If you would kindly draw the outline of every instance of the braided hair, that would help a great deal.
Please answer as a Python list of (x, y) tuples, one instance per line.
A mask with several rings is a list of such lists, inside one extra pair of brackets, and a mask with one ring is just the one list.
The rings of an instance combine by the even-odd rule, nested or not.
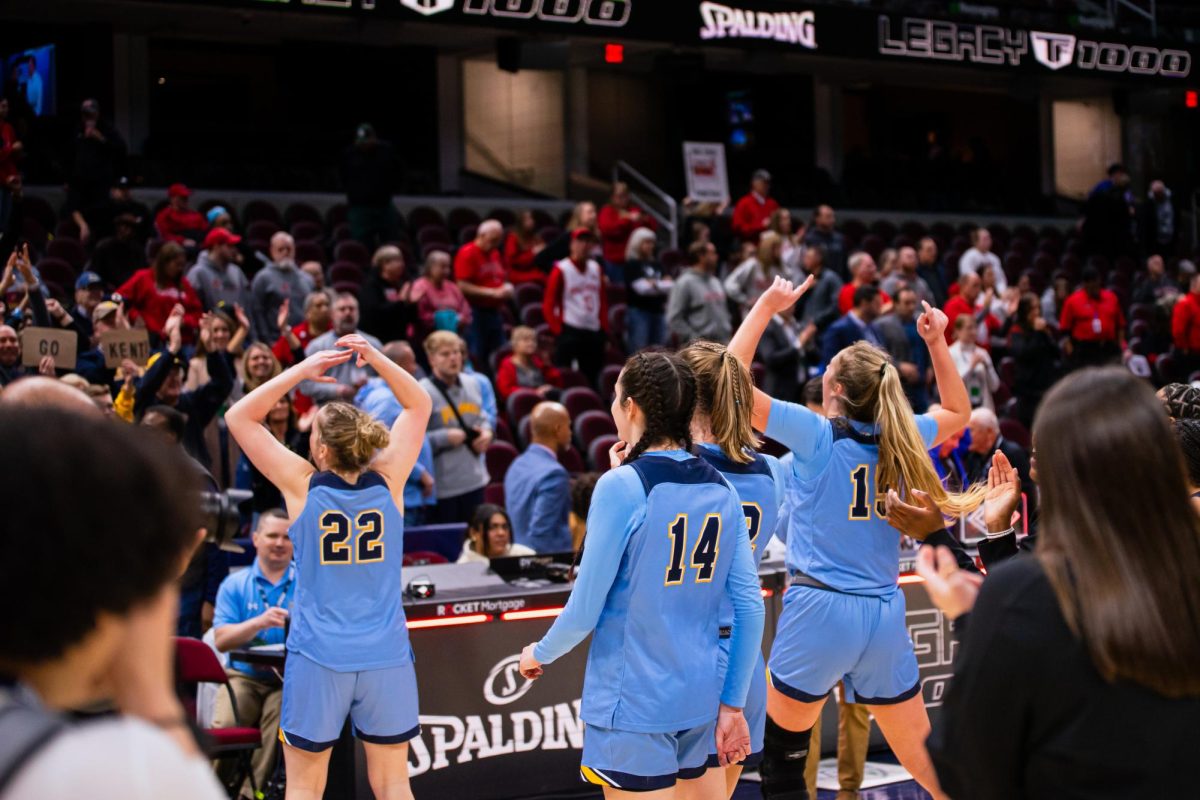
[(1159, 389), (1159, 396), (1166, 408), (1168, 416), (1174, 419), (1200, 419), (1200, 391), (1187, 384), (1181, 383), (1171, 383)]
[(696, 403), (696, 381), (694, 373), (687, 363), (676, 354), (660, 352), (641, 352), (629, 358), (624, 367), (617, 388), (619, 400), (623, 406), (628, 399), (633, 399), (644, 412), (646, 425), (644, 433), (625, 458), (625, 463), (629, 463), (644, 453), (649, 447), (666, 443), (677, 444), (684, 449), (690, 450), (692, 445), (690, 427)]
[(1192, 486), (1200, 487), (1200, 420), (1186, 419), (1176, 419), (1173, 424), (1173, 429), (1182, 454), (1188, 480)]

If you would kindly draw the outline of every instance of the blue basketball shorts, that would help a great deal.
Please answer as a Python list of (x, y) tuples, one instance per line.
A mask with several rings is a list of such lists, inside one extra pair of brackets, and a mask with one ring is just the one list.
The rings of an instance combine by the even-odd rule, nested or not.
[(713, 722), (676, 733), (641, 733), (602, 728), (585, 724), (580, 776), (589, 783), (635, 792), (652, 791), (674, 786), (676, 781), (698, 778), (706, 772), (708, 756), (715, 740), (715, 718)]
[(412, 661), (395, 667), (354, 672), (333, 671), (296, 652), (288, 652), (284, 675), (280, 730), (280, 738), (284, 743), (309, 752), (321, 752), (332, 746), (338, 739), (349, 715), (357, 738), (373, 744), (397, 744), (409, 741), (419, 734), (418, 697), (414, 665)]
[[(750, 731), (751, 741), (751, 754), (744, 760), (738, 763), (744, 767), (755, 767), (762, 761), (764, 746), (767, 689), (766, 666), (760, 652), (743, 710)], [(727, 669), (730, 643), (729, 639), (720, 639), (719, 672), (723, 681)], [(720, 766), (713, 739), (707, 764), (710, 768)]]
[(919, 672), (912, 641), (906, 627), (906, 607), (903, 592), (898, 590), (883, 597), (854, 595), (806, 586), (793, 585), (787, 589), (769, 660), (769, 679), (776, 690), (796, 700), (814, 702), (825, 697), (839, 680), (844, 681), (847, 701), (871, 705), (897, 704), (914, 696), (920, 692)]

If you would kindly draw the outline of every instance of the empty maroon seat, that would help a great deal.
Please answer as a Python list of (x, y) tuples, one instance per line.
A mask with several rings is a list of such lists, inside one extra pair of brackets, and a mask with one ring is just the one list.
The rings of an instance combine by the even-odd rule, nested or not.
[(623, 303), (617, 303), (609, 307), (609, 333), (620, 341), (624, 340), (627, 306)]
[(607, 402), (611, 402), (615, 391), (615, 387), (623, 365), (609, 364), (602, 368), (601, 372), (598, 379), (599, 383), (598, 389), (601, 397)]
[(602, 435), (592, 441), (587, 450), (589, 468), (594, 471), (603, 473), (611, 468), (608, 451), (618, 440), (617, 435)]
[(513, 445), (501, 440), (493, 440), (486, 451), (485, 456), (485, 462), (488, 473), (492, 482), (503, 482), (508, 468), (518, 456), (517, 450)]
[(403, 555), (402, 562), (402, 566), (408, 567), (450, 563), (444, 555), (435, 551), (412, 551)]
[(45, 253), (47, 257), (54, 257), (67, 262), (77, 272), (82, 270), (87, 260), (87, 255), (82, 244), (75, 238), (56, 238), (48, 243)]
[(45, 256), (36, 263), (37, 271), (43, 281), (55, 283), (73, 293), (77, 270), (68, 262), (60, 257)]
[(518, 308), (523, 308), (528, 305), (533, 304), (541, 304), (544, 297), (544, 289), (540, 284), (534, 283), (522, 283), (515, 286), (514, 295), (515, 303)]
[(242, 217), (247, 225), (255, 221), (268, 221), (274, 223), (277, 229), (281, 228), (283, 220), (277, 208), (272, 204), (263, 200), (252, 200), (246, 204), (242, 211)]
[(326, 255), (324, 247), (318, 241), (313, 241), (297, 240), (295, 250), (295, 256), (297, 263), (301, 264), (311, 261), (322, 263), (326, 260)]
[(516, 443), (511, 429), (506, 421), (503, 417), (498, 417), (496, 421), (495, 434), (495, 440), (506, 442), (515, 446)]
[(332, 286), (335, 291), (340, 294), (352, 294), (357, 300), (361, 289), (361, 284), (352, 281), (344, 280), (340, 281), (332, 282)]
[(544, 312), (541, 303), (531, 303), (521, 307), (520, 312), (520, 324), (535, 328), (545, 322)]
[(333, 255), (335, 261), (352, 261), (364, 269), (370, 265), (371, 259), (371, 254), (365, 246), (354, 240), (339, 241), (334, 248)]
[(408, 215), (408, 225), (411, 230), (419, 231), (423, 227), (433, 225), (445, 227), (445, 220), (439, 211), (427, 206), (419, 206), (411, 210)]
[(495, 208), (488, 212), (486, 218), (490, 219), (494, 219), (498, 221), (507, 228), (515, 224), (516, 220), (516, 215), (512, 210), (501, 208)]
[(307, 203), (300, 202), (296, 202), (291, 204), (284, 210), (283, 219), (288, 226), (293, 226), (297, 223), (302, 222), (311, 222), (321, 227), (323, 223), (322, 215), (315, 207)]
[(332, 262), (328, 270), (329, 281), (333, 283), (349, 281), (361, 286), (364, 279), (364, 271), (358, 264), (351, 261), (343, 260)]
[(246, 238), (251, 239), (269, 241), (272, 236), (280, 230), (279, 225), (275, 222), (271, 220), (264, 220), (260, 219), (248, 222), (246, 229)]
[(503, 483), (492, 483), (485, 487), (484, 494), (484, 502), (504, 507), (505, 505), (505, 493)]
[(293, 224), (290, 231), (293, 238), (297, 241), (318, 241), (324, 238), (324, 228), (320, 223), (308, 220), (302, 220)]
[(460, 231), (469, 226), (476, 226), (480, 224), (481, 219), (478, 213), (471, 208), (461, 207), (457, 207), (450, 210), (447, 215), (446, 222), (448, 227), (452, 230), (456, 230)]
[(530, 433), (531, 427), (531, 417), (527, 415), (517, 425), (517, 438), (519, 446), (523, 449), (529, 446), (531, 439)]
[(572, 368), (563, 367), (559, 368), (560, 380), (564, 389), (569, 389), (575, 387), (592, 387), (585, 374)]
[(592, 410), (584, 412), (574, 420), (574, 430), (576, 438), (581, 446), (585, 449), (589, 448), (591, 443), (597, 438), (606, 434), (617, 435), (617, 429), (610, 415), (606, 411)]
[(80, 236), (80, 230), (77, 224), (71, 219), (65, 219), (58, 222), (54, 230), (54, 236), (57, 238), (68, 238), (78, 240)]
[(510, 422), (518, 425), (532, 410), (542, 399), (534, 390), (526, 388), (517, 388), (508, 398), (506, 402), (506, 412)]
[(1031, 437), (1029, 431), (1020, 421), (1010, 418), (1005, 418), (1000, 420), (1000, 429), (1001, 435), (1028, 450), (1031, 444)]
[(427, 225), (417, 230), (416, 240), (417, 244), (421, 246), (434, 242), (439, 242), (448, 245), (453, 241), (448, 230), (443, 225)]
[(586, 411), (605, 411), (605, 405), (600, 396), (590, 388), (584, 387), (575, 387), (564, 390), (561, 397), (561, 402), (566, 408), (572, 419), (576, 419)]
[(458, 230), (457, 239), (458, 245), (461, 246), (475, 239), (478, 231), (478, 226), (474, 225), (468, 225)]
[(326, 225), (332, 230), (334, 230), (343, 224), (348, 224), (348, 205), (345, 203), (338, 203), (329, 208), (325, 217)]

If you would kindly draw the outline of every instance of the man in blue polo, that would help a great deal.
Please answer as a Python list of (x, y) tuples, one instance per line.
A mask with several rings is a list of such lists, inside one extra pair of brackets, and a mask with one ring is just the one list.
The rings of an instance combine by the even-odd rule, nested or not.
[(504, 479), (506, 507), (512, 521), (514, 542), (530, 547), (539, 553), (571, 552), (573, 546), (568, 520), (571, 507), (570, 480), (567, 471), (557, 460), (557, 453), (569, 447), (571, 440), (571, 419), (565, 407), (556, 402), (541, 402), (531, 412), (530, 445), (509, 467)]
[[(285, 511), (273, 509), (261, 514), (252, 538), (257, 555), (252, 566), (229, 575), (221, 584), (218, 592), (213, 625), (216, 647), (223, 652), (260, 645), (282, 645), (285, 640), (285, 628), (296, 587), (296, 571), (292, 562), (293, 546), (288, 534), (289, 521)], [(252, 756), (252, 767), (256, 785), (261, 791), (274, 769), (278, 747), (278, 731), (282, 694), (282, 682), (273, 671), (232, 659), (227, 670), (236, 701), (239, 716), (235, 719), (227, 691), (219, 691), (214, 716), (214, 727), (257, 726), (262, 731), (261, 746)], [(242, 797), (253, 797), (248, 781), (241, 789)], [(219, 764), (219, 771), (234, 768), (228, 760)]]

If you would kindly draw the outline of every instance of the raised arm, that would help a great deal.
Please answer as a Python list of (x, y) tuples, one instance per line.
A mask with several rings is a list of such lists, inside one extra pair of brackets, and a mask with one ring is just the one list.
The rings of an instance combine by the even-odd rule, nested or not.
[(967, 426), (970, 418), (971, 406), (968, 393), (951, 355), (944, 334), (949, 320), (943, 312), (922, 301), (924, 311), (917, 320), (917, 329), (927, 345), (941, 401), (941, 408), (930, 414), (938, 423), (938, 429), (934, 444), (940, 443)]
[(351, 350), (327, 350), (318, 352), (257, 388), (233, 405), (226, 413), (224, 418), (229, 430), (248, 459), (282, 493), (294, 520), (303, 505), (308, 479), (314, 470), (313, 466), (277, 440), (262, 423), (275, 404), (302, 381), (327, 382), (334, 380), (323, 374), (328, 368), (347, 362), (355, 353)]
[(371, 466), (383, 475), (390, 485), (401, 492), (425, 441), (425, 434), (433, 403), (429, 395), (409, 373), (383, 354), (359, 334), (350, 334), (340, 338), (336, 344), (340, 347), (350, 348), (349, 352), (356, 354), (358, 366), (369, 365), (383, 378), (404, 410), (392, 425), (388, 447), (380, 452)]
[[(749, 369), (760, 340), (767, 326), (774, 315), (795, 304), (812, 286), (815, 280), (811, 274), (801, 285), (795, 286), (789, 281), (781, 277), (776, 277), (771, 287), (761, 295), (745, 318), (733, 337), (727, 349)], [(769, 416), (771, 398), (755, 387), (752, 415), (752, 424), (755, 429), (765, 431)]]

